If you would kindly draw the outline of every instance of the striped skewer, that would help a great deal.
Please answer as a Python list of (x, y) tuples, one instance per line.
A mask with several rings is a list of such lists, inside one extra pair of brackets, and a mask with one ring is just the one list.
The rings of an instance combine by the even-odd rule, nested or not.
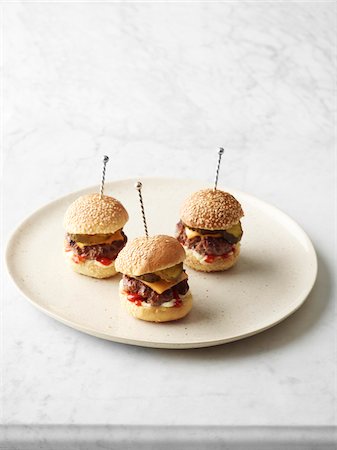
[(218, 152), (219, 158), (218, 156), (218, 160), (216, 172), (215, 181), (213, 190), (215, 191), (217, 188), (218, 179), (220, 167), (221, 162), (221, 158), (224, 152), (224, 149), (222, 148), (220, 148)]
[(142, 188), (142, 183), (139, 181), (135, 183), (135, 188), (138, 190), (140, 203), (141, 207), (141, 211), (144, 227), (146, 236), (148, 239), (148, 232), (145, 213), (144, 207), (141, 190)]
[(106, 167), (107, 162), (109, 161), (109, 158), (106, 154), (103, 158), (103, 169), (101, 182), (100, 191), (100, 199), (102, 199), (103, 195), (105, 179)]

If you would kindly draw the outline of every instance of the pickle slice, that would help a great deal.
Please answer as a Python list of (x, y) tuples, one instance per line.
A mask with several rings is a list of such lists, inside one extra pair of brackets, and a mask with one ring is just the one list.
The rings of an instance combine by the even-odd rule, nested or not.
[(164, 280), (168, 282), (170, 282), (174, 281), (179, 278), (183, 270), (183, 263), (180, 263), (176, 265), (160, 271), (157, 271), (154, 273)]
[(241, 222), (238, 222), (238, 223), (227, 229), (223, 231), (224, 238), (230, 243), (234, 244), (240, 241), (243, 233), (241, 225)]
[(134, 277), (142, 281), (148, 282), (150, 283), (155, 282), (160, 280), (160, 277), (157, 275), (153, 273), (147, 273), (149, 274), (145, 274), (138, 276)]
[(241, 225), (241, 224), (240, 220), (238, 223), (229, 228), (225, 230), (209, 230), (194, 228), (189, 228), (192, 230), (196, 231), (200, 234), (202, 235), (206, 235), (210, 236), (214, 235), (214, 237), (220, 237), (220, 235), (228, 241), (229, 243), (234, 244), (240, 241), (243, 233)]
[(167, 282), (172, 282), (179, 278), (183, 270), (183, 263), (181, 263), (166, 269), (153, 273), (149, 273), (138, 276), (135, 276), (135, 278), (149, 283), (153, 283), (158, 281), (163, 280)]
[(96, 234), (92, 235), (78, 234), (70, 234), (71, 241), (72, 240), (85, 244), (92, 245), (96, 245), (104, 242), (112, 236), (112, 234)]
[(201, 235), (207, 235), (218, 234), (222, 233), (222, 230), (209, 230), (197, 228), (190, 227), (184, 226), (191, 230), (195, 231)]
[(228, 233), (238, 238), (242, 238), (241, 237), (243, 233), (241, 225), (241, 224), (240, 220), (238, 223), (234, 225), (231, 228), (224, 230)]

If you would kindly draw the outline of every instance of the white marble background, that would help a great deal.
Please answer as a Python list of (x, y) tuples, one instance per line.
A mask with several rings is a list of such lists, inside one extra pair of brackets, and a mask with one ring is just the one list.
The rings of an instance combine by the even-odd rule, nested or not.
[(334, 234), (333, 196), (334, 188), (334, 65), (336, 6), (334, 2), (203, 2), (65, 3), (2, 3), (3, 57), (3, 176), (5, 221), (3, 227), (5, 239), (17, 223), (39, 206), (59, 196), (98, 182), (102, 153), (111, 155), (107, 179), (149, 175), (202, 178), (209, 183), (213, 178), (216, 147), (223, 145), (226, 150), (219, 183), (246, 191), (280, 207), (300, 223), (309, 234), (317, 249), (320, 263), (318, 281), (306, 304), (293, 317), (271, 330), (253, 338), (217, 348), (188, 351), (151, 350), (110, 343), (81, 334), (46, 317), (27, 303), (5, 276), (3, 294), (3, 422), (9, 424), (103, 424), (332, 425), (336, 422), (334, 331), (335, 321), (332, 242)]

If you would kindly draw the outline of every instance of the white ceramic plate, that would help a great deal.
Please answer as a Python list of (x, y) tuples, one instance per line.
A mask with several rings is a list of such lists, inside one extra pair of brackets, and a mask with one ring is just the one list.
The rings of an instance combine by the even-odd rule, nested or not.
[[(315, 251), (306, 234), (293, 220), (277, 209), (249, 195), (234, 190), (230, 191), (241, 203), (245, 213), (242, 223), (244, 232), (240, 257), (236, 266), (226, 272), (209, 274), (200, 273), (187, 269), (190, 287), (194, 300), (194, 306), (189, 315), (180, 321), (158, 324), (143, 322), (127, 315), (119, 301), (118, 292), (119, 275), (107, 280), (96, 280), (72, 272), (64, 261), (62, 220), (67, 206), (80, 195), (99, 190), (95, 187), (71, 194), (46, 205), (34, 213), (19, 226), (10, 239), (7, 250), (7, 264), (9, 272), (20, 291), (39, 309), (58, 320), (76, 329), (104, 339), (141, 346), (165, 348), (193, 348), (217, 345), (240, 339), (258, 333), (280, 322), (299, 308), (312, 288), (316, 277), (317, 263)], [(150, 234), (174, 234), (175, 225), (179, 218), (179, 209), (182, 202), (191, 192), (206, 186), (203, 182), (148, 178), (143, 180), (143, 195)], [(120, 199), (129, 212), (130, 219), (124, 229), (130, 239), (143, 234), (143, 229), (137, 193), (134, 188), (134, 180), (124, 180), (106, 184), (105, 193)]]

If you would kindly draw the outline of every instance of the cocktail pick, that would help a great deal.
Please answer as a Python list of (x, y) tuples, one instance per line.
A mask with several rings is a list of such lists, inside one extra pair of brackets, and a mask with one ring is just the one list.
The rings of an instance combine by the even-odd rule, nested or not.
[(103, 158), (103, 169), (101, 182), (100, 191), (100, 199), (102, 199), (104, 188), (105, 179), (106, 165), (109, 160), (109, 158), (106, 154)]
[(218, 154), (219, 155), (218, 160), (216, 172), (215, 181), (213, 190), (214, 192), (217, 188), (218, 178), (220, 166), (221, 160), (221, 158), (224, 152), (224, 149), (222, 148), (220, 148)]
[(140, 203), (141, 208), (141, 212), (144, 226), (146, 236), (148, 239), (148, 232), (146, 220), (145, 213), (142, 196), (141, 190), (142, 188), (142, 183), (138, 181), (138, 182), (135, 183), (135, 188), (138, 190)]

